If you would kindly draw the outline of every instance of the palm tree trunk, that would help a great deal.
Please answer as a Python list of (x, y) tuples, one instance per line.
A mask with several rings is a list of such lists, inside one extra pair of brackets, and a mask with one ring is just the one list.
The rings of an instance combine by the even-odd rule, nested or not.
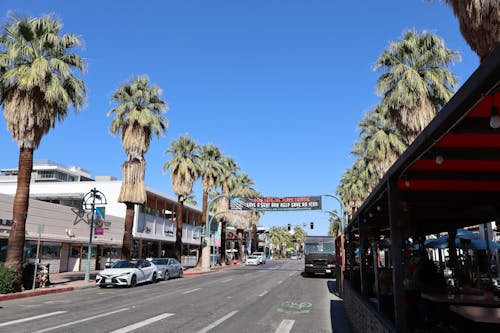
[(252, 224), (252, 229), (250, 234), (251, 244), (251, 251), (252, 253), (256, 251), (257, 251), (258, 243), (256, 236), (256, 230), (257, 232), (256, 225), (257, 224)]
[(221, 242), (220, 246), (221, 256), (221, 264), (222, 266), (226, 266), (226, 224), (227, 222), (225, 220), (221, 222)]
[[(208, 191), (203, 190), (202, 208), (201, 225), (203, 227), (205, 227), (207, 222), (206, 219), (207, 211), (208, 207)], [(198, 251), (199, 255), (198, 257), (198, 261), (196, 267), (201, 269), (202, 265), (202, 251), (203, 245), (204, 244), (200, 243)]]
[(242, 252), (243, 236), (243, 229), (237, 229), (237, 233), (238, 255), (238, 263), (242, 263), (243, 251)]
[(126, 206), (126, 211), (124, 227), (124, 231), (122, 248), (121, 257), (122, 259), (131, 260), (131, 256), (133, 244), (133, 239), (132, 232), (134, 220), (134, 213), (135, 205), (130, 202), (125, 202)]
[(13, 283), (14, 292), (21, 291), (22, 283), (23, 257), (25, 238), (25, 226), (28, 212), (30, 188), (31, 174), (33, 166), (33, 148), (20, 148), (18, 167), (17, 187), (13, 207), (13, 222), (8, 241), (8, 246), (6, 258), (6, 266), (15, 269), (16, 273)]
[(183, 198), (180, 194), (178, 197), (178, 202), (176, 208), (176, 222), (177, 226), (176, 235), (175, 252), (176, 258), (181, 264), (182, 250), (182, 240), (183, 218), (183, 205), (184, 203)]

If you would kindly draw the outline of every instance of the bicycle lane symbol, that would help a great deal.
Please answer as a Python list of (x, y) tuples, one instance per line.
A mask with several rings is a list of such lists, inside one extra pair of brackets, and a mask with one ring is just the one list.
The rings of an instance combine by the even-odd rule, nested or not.
[(286, 301), (285, 301), (276, 307), (276, 311), (281, 313), (292, 314), (306, 314), (311, 312), (312, 310), (312, 303), (308, 302)]

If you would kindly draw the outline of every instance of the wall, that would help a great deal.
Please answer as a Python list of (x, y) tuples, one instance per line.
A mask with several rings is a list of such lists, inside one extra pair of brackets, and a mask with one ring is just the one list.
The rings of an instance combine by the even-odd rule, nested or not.
[(351, 288), (348, 281), (344, 279), (344, 304), (347, 316), (353, 332), (360, 333), (391, 333), (395, 331), (391, 324), (386, 321), (376, 310), (375, 308), (368, 304), (366, 302), (355, 290)]

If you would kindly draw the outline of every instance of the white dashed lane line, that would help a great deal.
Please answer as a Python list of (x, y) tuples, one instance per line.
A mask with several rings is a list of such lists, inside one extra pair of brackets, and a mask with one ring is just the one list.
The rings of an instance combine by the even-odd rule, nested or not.
[(128, 326), (115, 330), (109, 333), (126, 333), (137, 329), (148, 325), (166, 318), (170, 317), (174, 315), (173, 313), (165, 313), (148, 319)]
[(68, 312), (66, 311), (54, 311), (56, 312), (52, 312), (48, 313), (20, 319), (6, 322), (0, 323), (0, 327), (2, 327), (16, 324), (29, 321), (35, 320), (51, 316), (62, 314)]
[(276, 333), (289, 333), (291, 330), (294, 324), (295, 320), (283, 320), (278, 327), (275, 332)]

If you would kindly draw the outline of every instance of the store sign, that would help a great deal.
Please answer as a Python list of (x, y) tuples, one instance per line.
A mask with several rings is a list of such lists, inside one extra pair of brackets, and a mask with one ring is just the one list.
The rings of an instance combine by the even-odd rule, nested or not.
[(321, 196), (308, 196), (306, 197), (268, 197), (260, 198), (238, 197), (232, 197), (229, 203), (229, 210), (248, 210), (263, 211), (308, 210), (322, 210), (321, 200)]

